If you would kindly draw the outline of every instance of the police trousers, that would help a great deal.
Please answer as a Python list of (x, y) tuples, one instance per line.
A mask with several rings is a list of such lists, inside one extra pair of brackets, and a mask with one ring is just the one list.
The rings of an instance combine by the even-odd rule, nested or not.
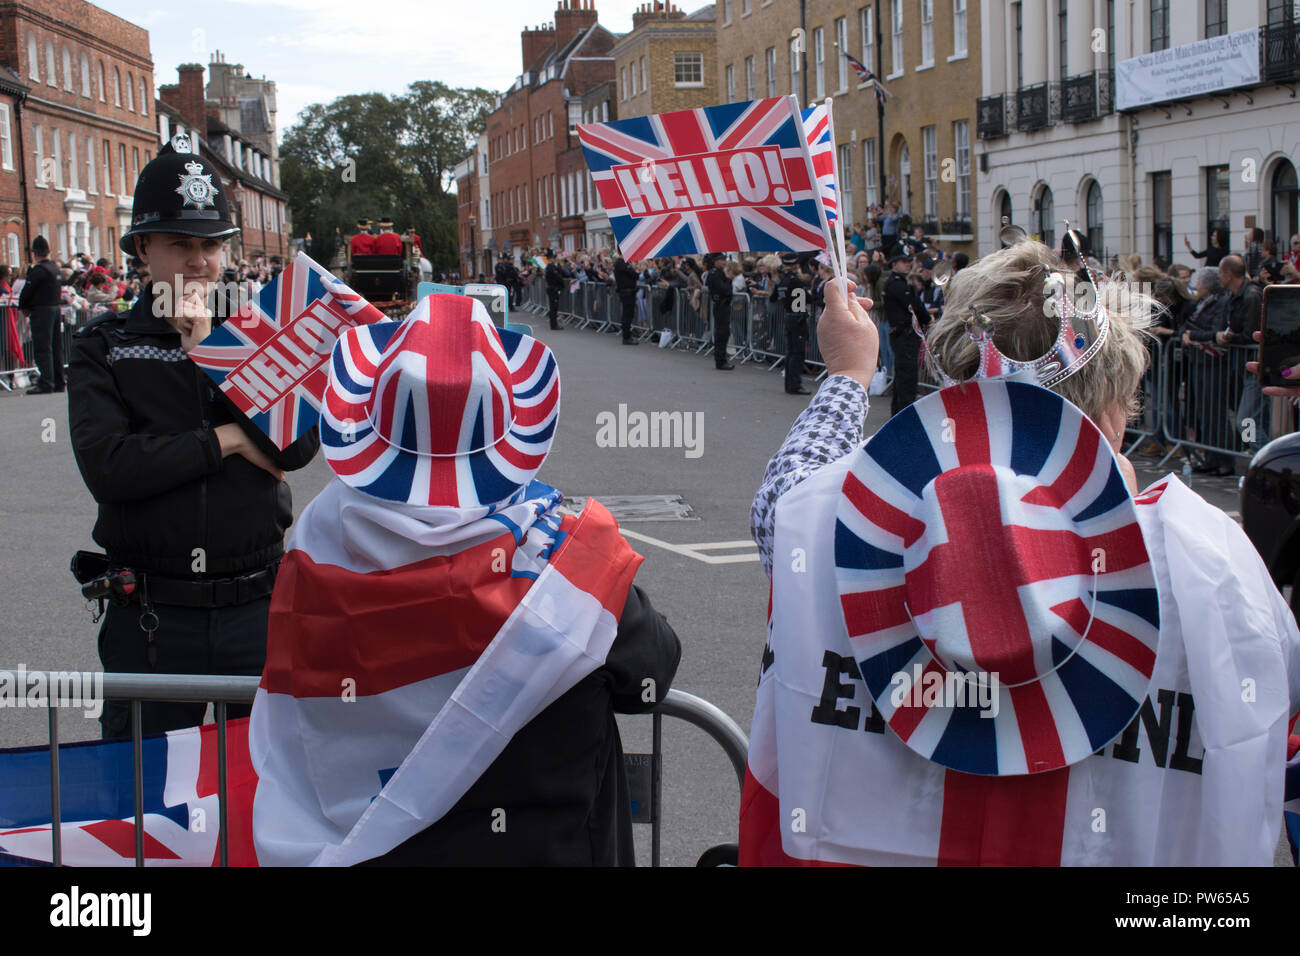
[[(153, 636), (155, 662), (149, 662), (149, 638), (141, 626), (142, 607), (136, 602), (125, 606), (109, 604), (98, 636), (99, 655), (105, 672), (211, 675), (261, 676), (265, 663), (270, 595), (244, 604), (215, 608), (201, 608), (154, 604), (158, 624)], [(150, 734), (202, 724), (208, 704), (146, 701), (141, 704), (142, 733)], [(130, 735), (130, 703), (125, 701), (107, 701), (100, 719), (104, 739)], [(250, 705), (227, 705), (227, 716), (232, 719), (249, 716)]]
[(785, 391), (789, 393), (797, 393), (802, 386), (808, 328), (806, 314), (787, 313), (784, 320), (784, 325), (787, 347), (785, 377)]

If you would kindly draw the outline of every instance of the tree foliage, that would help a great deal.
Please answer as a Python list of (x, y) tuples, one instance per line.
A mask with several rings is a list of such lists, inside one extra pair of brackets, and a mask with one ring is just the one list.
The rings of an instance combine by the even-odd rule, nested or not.
[(307, 107), (285, 135), (280, 150), (282, 188), (289, 196), (298, 235), (312, 234), (310, 255), (325, 264), (337, 253), (339, 240), (353, 231), (357, 219), (391, 217), (398, 233), (411, 226), (422, 237), (424, 253), (436, 267), (454, 268), (459, 258), (456, 197), (450, 192), (453, 166), (471, 151), (496, 95), (485, 89), (452, 88), (438, 81), (418, 81), (397, 97), (378, 93), (355, 94)]

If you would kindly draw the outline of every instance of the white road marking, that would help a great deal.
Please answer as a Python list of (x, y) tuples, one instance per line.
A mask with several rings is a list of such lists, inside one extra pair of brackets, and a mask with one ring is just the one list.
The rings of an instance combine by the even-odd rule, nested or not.
[[(757, 562), (759, 558), (756, 546), (752, 541), (718, 542), (692, 545), (681, 545), (668, 542), (624, 528), (620, 528), (621, 533), (627, 538), (649, 544), (682, 556), (691, 558), (707, 564), (723, 564), (749, 562)], [(705, 549), (735, 548), (746, 547), (755, 549), (750, 553), (725, 555), (714, 555), (702, 553)]]

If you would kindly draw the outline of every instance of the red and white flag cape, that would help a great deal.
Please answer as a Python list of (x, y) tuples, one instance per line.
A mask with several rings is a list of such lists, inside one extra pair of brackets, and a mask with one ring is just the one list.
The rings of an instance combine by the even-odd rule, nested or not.
[(258, 782), (253, 811), (254, 840), (260, 865), (350, 865), (381, 855), (443, 817), (501, 752), (515, 733), (575, 684), (602, 665), (614, 638), (625, 599), (641, 558), (626, 544), (608, 510), (592, 499), (578, 517), (553, 514), (560, 493), (534, 481), (526, 500), (498, 511), (422, 507), (381, 502), (335, 481), (311, 502), (297, 523), (272, 597), (266, 666), (250, 720), (249, 747)]
[[(1300, 705), (1300, 637), (1291, 610), (1273, 585), (1255, 549), (1237, 525), (1169, 475), (1137, 498), (1137, 511), (1160, 594), (1161, 626), (1154, 673), (1142, 711), (1125, 733), (1092, 757), (1059, 771), (1028, 776), (982, 777), (947, 770), (909, 749), (884, 725), (858, 672), (839, 607), (832, 533), (841, 489), (851, 456), (817, 472), (780, 499), (775, 516), (772, 605), (740, 815), (741, 865), (1272, 865), (1282, 821), (1289, 724)], [(1292, 737), (1291, 774), (1300, 771)]]

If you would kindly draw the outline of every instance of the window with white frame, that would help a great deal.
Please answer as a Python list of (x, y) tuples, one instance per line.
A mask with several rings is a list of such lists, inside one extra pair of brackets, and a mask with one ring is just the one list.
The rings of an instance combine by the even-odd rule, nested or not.
[(64, 78), (63, 83), (65, 91), (72, 92), (74, 89), (74, 82), (72, 64), (73, 63), (71, 53), (68, 47), (65, 44), (62, 49), (62, 62)]
[(936, 126), (922, 127), (924, 178), (924, 210), (927, 221), (937, 219), (938, 167), (936, 136)]
[(956, 210), (955, 217), (959, 220), (970, 220), (970, 157), (969, 120), (954, 121), (953, 127), (956, 167)]
[(747, 15), (751, 13), (752, 0), (742, 0), (742, 15)]
[(107, 138), (103, 142), (103, 162), (102, 166), (103, 174), (103, 182), (104, 194), (107, 196), (112, 196), (111, 186), (112, 182), (111, 173), (111, 160), (112, 156), (111, 147), (111, 143)]
[(97, 194), (96, 173), (96, 161), (93, 137), (87, 136), (85, 144), (86, 148), (85, 152), (85, 156), (87, 183), (87, 192), (91, 194)]
[(745, 60), (746, 99), (751, 100), (755, 99), (755, 71), (754, 56), (748, 56)]
[(868, 6), (862, 8), (859, 12), (860, 35), (862, 53), (861, 60), (868, 70), (875, 72), (874, 58), (875, 48), (874, 7)]
[(954, 57), (962, 57), (967, 55), (967, 5), (966, 0), (953, 0), (954, 21)]
[(64, 261), (70, 258), (68, 242), (69, 242), (68, 223), (58, 223), (56, 228), (57, 244), (57, 258)]
[(640, 91), (645, 92), (648, 88), (647, 83), (646, 60), (645, 56), (640, 57), (640, 74), (639, 78), (640, 82)]
[(53, 87), (57, 87), (57, 81), (56, 62), (54, 45), (52, 39), (47, 39), (45, 44), (46, 58), (46, 81), (49, 86)]
[(40, 124), (33, 124), (33, 132), (34, 168), (36, 176), (36, 186), (42, 188), (48, 187), (50, 178), (44, 162), (43, 129)]
[(765, 60), (767, 76), (767, 97), (775, 97), (777, 93), (776, 61), (775, 48), (769, 47), (766, 51), (766, 56)]
[(824, 30), (820, 26), (813, 30), (813, 53), (815, 69), (815, 95), (818, 100), (825, 98), (825, 65)]
[(85, 53), (81, 53), (79, 62), (80, 66), (79, 74), (80, 82), (80, 95), (85, 98), (91, 98), (91, 77), (88, 57)]
[(27, 38), (27, 46), (28, 72), (29, 78), (35, 81), (39, 81), (40, 73), (38, 47), (38, 43), (35, 35), (29, 32)]
[(723, 26), (731, 24), (731, 0), (722, 0), (723, 14)]
[(113, 84), (113, 91), (114, 105), (119, 108), (122, 106), (121, 93), (121, 76), (119, 68), (114, 67)]
[(7, 170), (14, 170), (11, 127), (10, 118), (10, 108), (8, 104), (0, 103), (0, 164)]
[(625, 102), (628, 97), (627, 84), (627, 72), (626, 67), (620, 67), (620, 100)]
[(142, 76), (139, 80), (139, 114), (146, 117), (148, 114), (147, 102), (148, 98), (148, 90), (145, 78)]
[(7, 235), (6, 244), (9, 265), (15, 268), (19, 267), (21, 263), (18, 234), (11, 232)]
[(734, 65), (728, 64), (725, 71), (726, 89), (726, 102), (730, 103), (735, 101), (735, 86)]
[(704, 86), (703, 77), (703, 53), (696, 51), (675, 51), (674, 56), (674, 82), (677, 87), (700, 87)]
[(852, 222), (854, 215), (854, 209), (852, 189), (852, 148), (850, 144), (844, 144), (839, 146), (837, 177), (843, 193), (839, 198), (839, 213), (847, 222)]
[(903, 24), (903, 15), (902, 0), (891, 0), (891, 60), (892, 74), (897, 75), (903, 73), (903, 50), (902, 46)]
[(64, 186), (63, 170), (62, 137), (60, 130), (52, 126), (50, 130), (51, 154), (53, 161), (53, 184), (56, 189), (62, 190)]
[(133, 87), (134, 85), (134, 76), (129, 71), (126, 75), (126, 109), (131, 112), (135, 112)]
[(865, 200), (867, 208), (879, 202), (878, 191), (878, 175), (876, 141), (872, 139), (866, 139), (862, 144), (864, 164)]
[(80, 174), (77, 153), (77, 137), (75, 131), (70, 131), (68, 137), (68, 185), (70, 189), (76, 190), (80, 189), (79, 180)]
[(119, 181), (119, 195), (124, 196), (131, 195), (126, 188), (127, 183), (126, 178), (127, 167), (126, 158), (126, 148), (125, 144), (118, 144), (118, 151)]
[(98, 98), (100, 102), (106, 102), (106, 93), (105, 70), (103, 62), (99, 60), (98, 65)]
[(921, 18), (922, 66), (934, 65), (934, 43), (933, 0), (921, 0)]
[(847, 19), (842, 17), (835, 20), (836, 40), (836, 50), (835, 57), (837, 65), (837, 90), (846, 90), (848, 86), (848, 65), (844, 55), (847, 51)]

